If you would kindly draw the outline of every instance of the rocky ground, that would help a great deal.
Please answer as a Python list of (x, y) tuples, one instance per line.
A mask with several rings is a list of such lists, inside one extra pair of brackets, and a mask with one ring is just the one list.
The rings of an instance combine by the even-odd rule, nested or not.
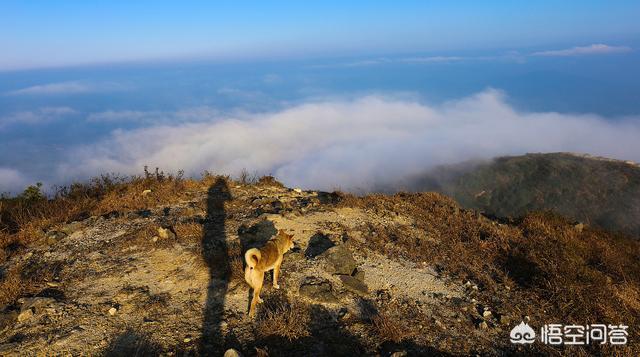
[[(291, 189), (275, 185), (230, 184), (219, 182), (207, 191), (193, 191), (188, 200), (132, 212), (115, 212), (70, 223), (51, 230), (25, 254), (9, 256), (1, 271), (21, 265), (22, 274), (41, 277), (32, 293), (5, 307), (0, 319), (0, 355), (48, 354), (117, 355), (179, 355), (204, 354), (221, 355), (231, 347), (246, 355), (392, 355), (502, 355), (520, 351), (509, 345), (509, 330), (523, 317), (501, 310), (501, 304), (482, 295), (476, 282), (447, 278), (438, 268), (415, 259), (410, 260), (374, 249), (366, 243), (373, 233), (371, 226), (399, 229), (411, 236), (436, 239), (415, 227), (415, 216), (339, 204), (336, 194)], [(269, 239), (279, 228), (293, 234), (297, 246), (284, 257), (279, 290), (274, 289), (268, 273), (256, 319), (247, 317), (249, 292), (242, 273), (242, 252)]]

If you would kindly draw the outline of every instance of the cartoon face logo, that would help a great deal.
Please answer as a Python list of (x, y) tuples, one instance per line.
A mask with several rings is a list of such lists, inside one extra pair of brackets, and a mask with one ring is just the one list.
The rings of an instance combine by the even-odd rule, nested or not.
[(510, 339), (511, 343), (520, 344), (530, 344), (535, 341), (536, 333), (528, 324), (523, 321), (518, 325), (511, 330), (510, 335)]

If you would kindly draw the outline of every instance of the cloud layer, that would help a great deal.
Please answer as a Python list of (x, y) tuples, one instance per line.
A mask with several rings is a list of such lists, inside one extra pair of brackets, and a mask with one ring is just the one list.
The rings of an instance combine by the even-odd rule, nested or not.
[(326, 65), (317, 65), (312, 67), (319, 68), (344, 67), (358, 67), (373, 66), (396, 63), (413, 64), (447, 64), (472, 61), (503, 61), (524, 62), (529, 57), (568, 57), (594, 55), (618, 54), (632, 52), (633, 48), (625, 46), (612, 46), (604, 44), (592, 44), (587, 46), (578, 46), (565, 49), (555, 50), (547, 50), (529, 53), (521, 53), (517, 51), (512, 51), (502, 54), (486, 56), (424, 56), (393, 58), (383, 57), (364, 59), (357, 61), (344, 62)]
[(5, 93), (7, 95), (19, 96), (24, 95), (63, 95), (108, 91), (116, 91), (125, 89), (125, 86), (115, 83), (91, 83), (80, 81), (66, 81), (64, 82), (60, 82), (37, 85), (16, 90)]
[(0, 194), (9, 193), (15, 193), (20, 191), (26, 187), (29, 183), (26, 177), (24, 177), (19, 171), (10, 168), (0, 167)]
[(4, 117), (0, 117), (0, 131), (4, 127), (13, 124), (29, 124), (29, 125), (45, 123), (62, 118), (67, 115), (76, 113), (74, 109), (67, 107), (44, 107), (35, 110), (16, 112)]
[(604, 44), (591, 44), (593, 45), (579, 47), (581, 46), (566, 49), (556, 50), (552, 50), (537, 52), (533, 53), (532, 56), (563, 57), (573, 56), (592, 55), (597, 55), (610, 54), (631, 52), (633, 50), (629, 47), (623, 46), (611, 46)]
[(369, 96), (350, 101), (330, 101), (309, 103), (277, 112), (218, 119), (207, 122), (166, 124), (129, 131), (116, 131), (106, 140), (94, 145), (77, 148), (68, 153), (64, 163), (58, 165), (57, 180), (64, 182), (74, 178), (83, 178), (104, 172), (139, 173), (144, 165), (175, 171), (183, 168), (189, 174), (198, 174), (204, 170), (235, 175), (244, 169), (261, 174), (273, 174), (290, 186), (319, 189), (367, 190), (378, 185), (389, 185), (438, 165), (511, 154), (565, 151), (580, 152), (628, 160), (640, 161), (640, 118), (612, 121), (593, 115), (576, 115), (553, 113), (523, 113), (515, 110), (505, 102), (504, 94), (495, 90), (488, 90), (476, 95), (436, 106), (430, 106), (416, 101), (384, 96)]

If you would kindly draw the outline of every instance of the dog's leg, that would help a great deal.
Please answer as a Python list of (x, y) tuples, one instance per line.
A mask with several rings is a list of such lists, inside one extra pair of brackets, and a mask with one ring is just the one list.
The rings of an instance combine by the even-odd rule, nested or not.
[(282, 261), (282, 259), (281, 259), (277, 261), (274, 267), (273, 276), (273, 286), (275, 289), (279, 289), (280, 287), (278, 283), (277, 282), (279, 274), (280, 268)]
[(257, 273), (256, 271), (256, 275), (252, 281), (254, 282), (253, 289), (253, 296), (251, 302), (249, 313), (249, 317), (254, 317), (256, 313), (256, 305), (262, 302), (262, 300), (259, 296), (262, 288), (263, 283), (264, 273)]
[(261, 272), (258, 276), (258, 282), (257, 280), (256, 286), (258, 286), (257, 291), (257, 303), (263, 303), (263, 301), (260, 297), (260, 293), (264, 282), (264, 272)]

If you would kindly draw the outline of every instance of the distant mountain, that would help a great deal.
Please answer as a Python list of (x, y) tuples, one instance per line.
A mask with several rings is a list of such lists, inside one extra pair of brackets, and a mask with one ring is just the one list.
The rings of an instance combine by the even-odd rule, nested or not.
[(528, 212), (549, 210), (578, 221), (602, 227), (609, 230), (623, 232), (640, 238), (640, 167), (635, 163), (569, 153), (551, 153), (497, 158), (489, 162), (444, 168), (413, 181), (410, 185), (413, 189), (437, 190), (453, 197), (464, 207), (478, 209), (488, 214), (503, 217), (512, 217), (523, 216)]

